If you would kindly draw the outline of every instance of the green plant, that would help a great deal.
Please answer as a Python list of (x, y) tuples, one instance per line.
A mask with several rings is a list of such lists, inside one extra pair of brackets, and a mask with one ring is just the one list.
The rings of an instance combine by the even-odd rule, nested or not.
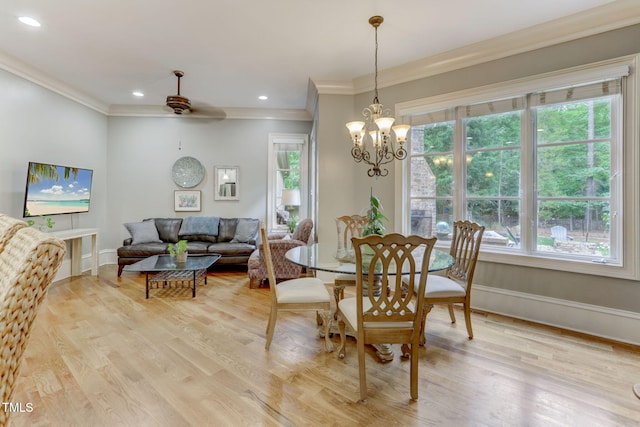
[(187, 248), (187, 240), (179, 240), (177, 243), (173, 244), (170, 243), (168, 246), (168, 250), (170, 255), (175, 257), (177, 253), (178, 254), (186, 252)]
[(368, 221), (363, 230), (362, 235), (365, 236), (375, 234), (380, 235), (384, 235), (385, 227), (382, 220), (389, 220), (383, 213), (383, 207), (381, 203), (379, 198), (375, 196), (371, 193), (370, 198), (370, 206), (367, 212), (367, 217)]
[(291, 234), (294, 231), (297, 225), (298, 221), (298, 217), (294, 216), (291, 216), (288, 221), (287, 224), (288, 230)]
[(26, 221), (28, 225), (28, 226), (32, 226), (36, 225), (39, 230), (41, 230), (46, 227), (50, 229), (53, 229), (55, 222), (52, 218), (49, 217), (45, 218), (45, 217), (41, 215), (38, 217), (40, 221), (38, 224), (34, 219), (29, 219)]

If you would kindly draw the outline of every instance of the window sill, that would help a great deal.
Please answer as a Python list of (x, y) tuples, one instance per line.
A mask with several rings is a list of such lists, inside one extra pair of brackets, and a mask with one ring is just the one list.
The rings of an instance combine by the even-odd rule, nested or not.
[(585, 258), (573, 259), (566, 257), (561, 258), (548, 256), (542, 253), (530, 254), (515, 253), (508, 250), (499, 250), (492, 248), (488, 249), (486, 246), (482, 249), (478, 259), (482, 262), (496, 263), (514, 265), (525, 267), (546, 269), (576, 273), (590, 275), (602, 276), (633, 280), (638, 280), (636, 268), (625, 268), (622, 264), (611, 261), (601, 262), (596, 256), (591, 260)]

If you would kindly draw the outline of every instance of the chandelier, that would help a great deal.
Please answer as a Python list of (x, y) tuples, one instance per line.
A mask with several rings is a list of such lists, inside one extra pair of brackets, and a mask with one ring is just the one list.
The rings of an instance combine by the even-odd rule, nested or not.
[[(369, 177), (387, 176), (389, 170), (380, 166), (395, 160), (402, 160), (406, 158), (407, 152), (403, 146), (406, 140), (410, 125), (397, 125), (392, 127), (395, 120), (391, 115), (390, 109), (385, 110), (378, 98), (378, 48), (377, 31), (383, 20), (383, 16), (373, 16), (367, 22), (375, 28), (375, 64), (374, 85), (375, 89), (373, 103), (362, 110), (365, 121), (353, 121), (346, 124), (353, 143), (351, 154), (356, 162), (363, 162), (370, 166), (368, 173)], [(396, 143), (391, 134), (392, 129), (395, 136)]]

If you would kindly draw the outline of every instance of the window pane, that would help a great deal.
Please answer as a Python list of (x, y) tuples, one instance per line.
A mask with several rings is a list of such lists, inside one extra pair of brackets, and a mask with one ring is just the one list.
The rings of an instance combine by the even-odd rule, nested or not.
[(512, 112), (483, 116), (467, 119), (465, 121), (466, 142), (468, 149), (473, 149), (520, 146), (521, 136), (521, 111)]
[(538, 144), (572, 141), (582, 141), (596, 139), (606, 139), (611, 137), (611, 97), (602, 99), (560, 104), (537, 108), (537, 132)]
[(424, 126), (424, 144), (421, 150), (416, 147), (416, 151), (412, 150), (412, 154), (427, 153), (434, 153), (451, 152), (453, 151), (454, 131), (454, 122), (445, 122), (443, 123), (437, 123)]
[(467, 219), (485, 226), (486, 228), (483, 238), (483, 244), (518, 247), (520, 242), (520, 204), (518, 200), (505, 200), (493, 199), (491, 200), (471, 200), (467, 202)]
[(577, 144), (553, 146), (543, 146), (538, 149), (538, 194), (542, 197), (556, 197), (560, 196), (581, 197), (608, 197), (610, 192), (610, 143), (606, 142), (596, 143)]
[(537, 236), (538, 250), (577, 255), (584, 255), (606, 257), (610, 256), (610, 236), (609, 232), (610, 224), (610, 203), (603, 201), (540, 201), (538, 206), (539, 214)]
[(518, 197), (520, 192), (520, 150), (500, 150), (496, 151), (484, 151), (468, 154), (466, 158), (467, 190), (467, 196), (499, 196)]
[(453, 188), (453, 166), (452, 155), (411, 157), (411, 197), (431, 197), (435, 196), (440, 197), (452, 196)]
[(447, 238), (449, 232), (450, 232), (453, 221), (453, 204), (451, 200), (443, 199), (413, 199), (411, 202), (411, 234), (414, 234), (426, 237), (436, 236), (440, 239)]

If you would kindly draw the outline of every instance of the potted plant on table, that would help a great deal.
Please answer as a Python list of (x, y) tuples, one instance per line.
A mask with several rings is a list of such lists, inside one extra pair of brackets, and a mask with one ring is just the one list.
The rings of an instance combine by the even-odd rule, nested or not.
[(375, 196), (371, 193), (370, 198), (370, 206), (367, 212), (367, 218), (368, 222), (363, 229), (362, 236), (366, 236), (372, 234), (383, 235), (385, 230), (383, 220), (389, 220), (383, 213), (383, 207), (381, 203), (379, 198)]
[(187, 240), (179, 240), (177, 243), (168, 245), (168, 249), (170, 256), (175, 257), (177, 263), (185, 263), (187, 256)]
[[(375, 235), (384, 235), (385, 228), (383, 222), (383, 221), (388, 219), (383, 213), (383, 207), (379, 198), (375, 196), (371, 193), (370, 198), (370, 205), (366, 215), (367, 219), (367, 222), (362, 231), (362, 236)], [(373, 249), (367, 246), (363, 247), (363, 254), (365, 258), (363, 262), (363, 266), (367, 271), (374, 253)], [(377, 260), (375, 267), (377, 271), (381, 267), (380, 260)]]

